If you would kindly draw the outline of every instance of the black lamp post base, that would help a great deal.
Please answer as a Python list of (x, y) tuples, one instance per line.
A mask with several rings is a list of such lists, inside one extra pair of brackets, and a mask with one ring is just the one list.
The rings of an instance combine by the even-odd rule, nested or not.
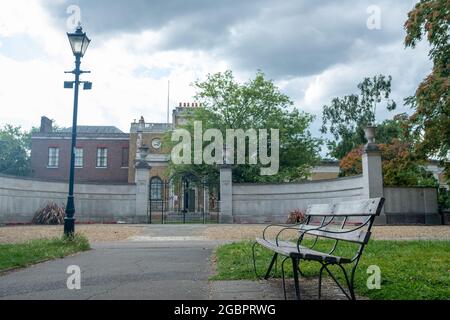
[(67, 236), (73, 236), (75, 232), (75, 218), (67, 218), (67, 216), (64, 220), (64, 235)]

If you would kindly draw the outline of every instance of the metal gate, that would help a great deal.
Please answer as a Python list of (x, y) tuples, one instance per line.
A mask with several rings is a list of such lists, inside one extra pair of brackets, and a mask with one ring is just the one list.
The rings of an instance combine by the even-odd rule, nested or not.
[(192, 180), (183, 178), (178, 181), (174, 179), (164, 180), (158, 177), (155, 177), (150, 180), (149, 190), (148, 219), (148, 224), (200, 224), (219, 223), (220, 200), (218, 202), (218, 189), (214, 187), (213, 188), (207, 187)]

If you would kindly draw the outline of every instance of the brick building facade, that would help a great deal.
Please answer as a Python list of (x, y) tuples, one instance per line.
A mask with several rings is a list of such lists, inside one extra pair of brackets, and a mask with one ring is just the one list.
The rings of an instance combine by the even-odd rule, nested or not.
[[(75, 181), (93, 183), (97, 182), (112, 183), (128, 183), (129, 146), (129, 134), (124, 133), (115, 127), (107, 126), (79, 126), (77, 134), (76, 166)], [(33, 173), (33, 177), (40, 179), (60, 181), (68, 181), (70, 164), (71, 132), (71, 128), (59, 130), (54, 130), (52, 126), (52, 121), (45, 117), (42, 117), (41, 124), (39, 132), (33, 133), (31, 140), (31, 165)]]
[(136, 174), (135, 170), (131, 170), (139, 156), (140, 148), (144, 146), (148, 151), (145, 159), (150, 167), (148, 179), (150, 190), (149, 194), (151, 211), (158, 211), (163, 207), (170, 211), (184, 210), (194, 212), (213, 210), (218, 208), (210, 205), (207, 199), (210, 191), (203, 187), (193, 184), (186, 178), (178, 180), (168, 175), (168, 167), (171, 150), (164, 142), (164, 136), (172, 130), (180, 125), (184, 124), (186, 115), (193, 108), (198, 107), (198, 104), (182, 103), (172, 111), (172, 123), (156, 123), (146, 122), (143, 116), (138, 122), (131, 123), (130, 134), (130, 167), (128, 178), (128, 183), (134, 183)]
[[(135, 162), (138, 157), (139, 145), (148, 146), (147, 160), (151, 168), (148, 181), (155, 181), (159, 179), (164, 182), (168, 182), (167, 169), (169, 161), (170, 150), (163, 142), (164, 136), (174, 128), (185, 123), (186, 115), (189, 111), (198, 106), (198, 104), (180, 103), (172, 112), (172, 123), (158, 123), (146, 122), (143, 117), (138, 121), (131, 124), (130, 133), (125, 133), (113, 126), (79, 126), (77, 137), (77, 162), (75, 178), (77, 182), (110, 183), (135, 183)], [(40, 130), (32, 135), (31, 163), (34, 177), (40, 179), (62, 181), (68, 181), (70, 160), (71, 128), (62, 130), (53, 130), (52, 121), (42, 116)], [(312, 170), (309, 180), (336, 179), (339, 175), (339, 161), (324, 161)], [(430, 161), (427, 166), (428, 171), (432, 172), (442, 187), (448, 187), (443, 176), (443, 170), (436, 161)], [(196, 198), (200, 200), (203, 196), (200, 191)]]

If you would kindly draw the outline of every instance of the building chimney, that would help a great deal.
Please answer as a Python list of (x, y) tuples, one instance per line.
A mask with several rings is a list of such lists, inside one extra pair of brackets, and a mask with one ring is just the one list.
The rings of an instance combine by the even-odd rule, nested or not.
[(51, 133), (53, 130), (52, 124), (54, 122), (48, 118), (44, 116), (41, 117), (40, 133)]

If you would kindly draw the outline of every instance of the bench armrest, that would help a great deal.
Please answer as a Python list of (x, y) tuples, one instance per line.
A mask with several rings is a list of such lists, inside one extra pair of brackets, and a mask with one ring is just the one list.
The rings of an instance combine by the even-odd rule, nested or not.
[(266, 227), (263, 232), (263, 239), (266, 240), (265, 235), (266, 231), (271, 227), (283, 227), (278, 233), (275, 239), (277, 247), (279, 242), (279, 238), (282, 233), (287, 230), (295, 230), (301, 233), (300, 237), (299, 238), (300, 242), (306, 232), (307, 231), (319, 230), (327, 226), (331, 223), (333, 219), (332, 219), (327, 223), (323, 225), (321, 225), (316, 228), (313, 228), (306, 230), (301, 227), (307, 225), (308, 221), (308, 219), (304, 220), (306, 221), (300, 223), (294, 224), (272, 224)]
[[(297, 224), (274, 224), (268, 225), (268, 226), (264, 228), (263, 233), (263, 239), (266, 240), (268, 240), (265, 238), (266, 232), (267, 230), (272, 227), (280, 227), (290, 229), (300, 230), (299, 226), (303, 225), (305, 223), (299, 223)], [(283, 228), (282, 230), (284, 230)]]
[(327, 226), (328, 224), (324, 225), (322, 225), (317, 228), (307, 229), (309, 230), (304, 230), (300, 231), (301, 233), (297, 241), (297, 249), (300, 253), (300, 246), (303, 240), (305, 235), (314, 231), (319, 231), (323, 228)]
[(280, 231), (277, 235), (275, 240), (278, 247), (279, 239), (280, 235), (286, 230), (296, 230), (300, 232), (300, 235), (297, 241), (297, 246), (299, 251), (299, 248), (300, 244), (304, 237), (304, 235), (308, 233), (308, 232), (320, 230), (328, 225), (327, 223), (326, 225), (322, 225), (317, 227), (318, 228), (305, 229), (290, 227), (286, 227), (281, 230)]
[(292, 226), (290, 227), (286, 227), (280, 230), (276, 236), (275, 240), (277, 247), (279, 244), (279, 238), (282, 233), (287, 230), (295, 230), (299, 232), (301, 232), (301, 228), (297, 228)]

